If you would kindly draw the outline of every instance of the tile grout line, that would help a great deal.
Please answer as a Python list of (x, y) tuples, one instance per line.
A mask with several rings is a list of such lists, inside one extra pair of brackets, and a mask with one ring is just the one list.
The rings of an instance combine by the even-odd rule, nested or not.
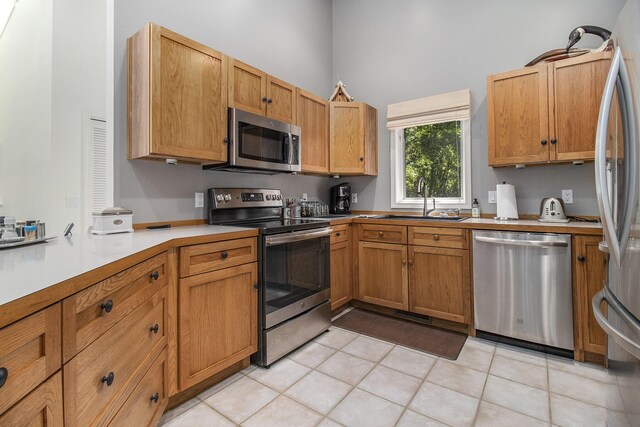
[(495, 356), (496, 347), (494, 347), (494, 351), (491, 354), (491, 362), (490, 360), (489, 366), (486, 373), (487, 374), (484, 383), (482, 391), (478, 400), (478, 405), (472, 424), (474, 426), (476, 425), (479, 412), (481, 403), (484, 401), (483, 399), (485, 392), (486, 386), (488, 381)]

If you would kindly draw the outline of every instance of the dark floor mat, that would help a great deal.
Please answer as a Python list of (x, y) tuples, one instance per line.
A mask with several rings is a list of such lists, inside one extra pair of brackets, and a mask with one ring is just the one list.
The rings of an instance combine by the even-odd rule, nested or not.
[(334, 326), (390, 342), (451, 360), (456, 360), (468, 336), (464, 334), (392, 317), (359, 309), (354, 309), (331, 322)]

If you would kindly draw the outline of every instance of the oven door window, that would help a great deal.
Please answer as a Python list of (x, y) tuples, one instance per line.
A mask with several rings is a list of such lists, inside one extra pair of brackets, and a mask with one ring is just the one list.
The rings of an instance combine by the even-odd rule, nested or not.
[(272, 163), (285, 164), (289, 164), (290, 153), (289, 152), (289, 134), (284, 132), (277, 131), (242, 122), (238, 122), (238, 155), (242, 158)]
[(291, 310), (292, 306), (299, 306), (302, 301), (329, 289), (329, 237), (313, 239), (267, 247), (266, 249), (264, 269), (265, 287), (264, 303), (267, 316), (279, 310)]

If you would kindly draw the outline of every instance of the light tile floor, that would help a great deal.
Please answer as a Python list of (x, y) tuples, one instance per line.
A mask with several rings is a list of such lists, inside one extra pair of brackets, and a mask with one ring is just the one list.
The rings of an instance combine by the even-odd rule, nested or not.
[(190, 426), (352, 426), (550, 426), (606, 426), (606, 408), (620, 410), (622, 405), (621, 398), (609, 390), (618, 386), (604, 369), (561, 358), (469, 337), (457, 361), (451, 361), (333, 327), (327, 332), (266, 370), (252, 365), (164, 415), (161, 422), (167, 427)]

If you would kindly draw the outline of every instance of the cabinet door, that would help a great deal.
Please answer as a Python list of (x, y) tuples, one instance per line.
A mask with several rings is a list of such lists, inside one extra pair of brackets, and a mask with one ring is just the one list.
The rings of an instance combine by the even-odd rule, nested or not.
[(152, 152), (157, 155), (213, 162), (225, 162), (227, 158), (227, 147), (225, 140), (227, 133), (227, 74), (226, 57), (220, 53), (163, 28), (155, 26), (152, 38), (152, 79), (151, 83), (152, 103)]
[(353, 297), (351, 282), (352, 273), (351, 264), (351, 249), (350, 240), (341, 242), (330, 245), (330, 257), (331, 272), (330, 276), (331, 282), (331, 309), (334, 310), (349, 302)]
[(329, 102), (301, 89), (297, 89), (297, 124), (301, 129), (301, 153), (302, 163), (301, 167), (303, 172), (319, 173), (329, 174)]
[(23, 399), (6, 412), (0, 416), (0, 425), (8, 427), (18, 427), (27, 426), (34, 427), (38, 426), (45, 427), (63, 427), (63, 403), (62, 374), (59, 372), (39, 386)]
[(234, 59), (229, 58), (229, 107), (236, 108), (256, 114), (262, 115), (266, 115), (267, 87), (267, 75), (263, 71)]
[(555, 62), (549, 66), (549, 70), (553, 75), (552, 103), (553, 107), (551, 139), (551, 152), (552, 160), (561, 161), (586, 160), (593, 160), (594, 156), (597, 121), (603, 89), (610, 65), (610, 52), (605, 52), (595, 55), (586, 55), (571, 59)]
[[(601, 290), (606, 277), (606, 255), (598, 249), (598, 245), (602, 238), (598, 236), (575, 236), (574, 241), (574, 270), (575, 274), (574, 284), (577, 303), (574, 308), (577, 333), (576, 348), (582, 352), (587, 352), (606, 356), (606, 335), (597, 323), (594, 317), (591, 302), (595, 294)], [(576, 354), (576, 358), (584, 360), (584, 354)]]
[(409, 310), (413, 312), (456, 322), (469, 324), (471, 320), (470, 305), (470, 285), (469, 254), (467, 250), (409, 246), (409, 277), (410, 303)]
[(296, 123), (296, 103), (297, 99), (295, 86), (269, 75), (267, 77), (267, 106), (266, 115), (270, 118), (288, 123)]
[(549, 142), (548, 95), (547, 66), (536, 66), (510, 72), (489, 76), (487, 84), (488, 130), (488, 150), (490, 166), (503, 166), (519, 164), (548, 162), (549, 158)]
[(256, 262), (235, 267), (180, 279), (179, 294), (179, 342), (180, 384), (182, 390), (194, 385), (229, 366), (249, 356), (257, 351), (257, 289), (253, 286), (258, 282)]
[(364, 124), (363, 104), (354, 102), (330, 102), (330, 169), (331, 173), (340, 174), (361, 174), (365, 172)]
[(407, 246), (403, 245), (360, 241), (359, 246), (358, 258), (359, 262), (359, 299), (366, 302), (402, 310), (407, 310), (409, 306), (408, 301), (407, 262)]

